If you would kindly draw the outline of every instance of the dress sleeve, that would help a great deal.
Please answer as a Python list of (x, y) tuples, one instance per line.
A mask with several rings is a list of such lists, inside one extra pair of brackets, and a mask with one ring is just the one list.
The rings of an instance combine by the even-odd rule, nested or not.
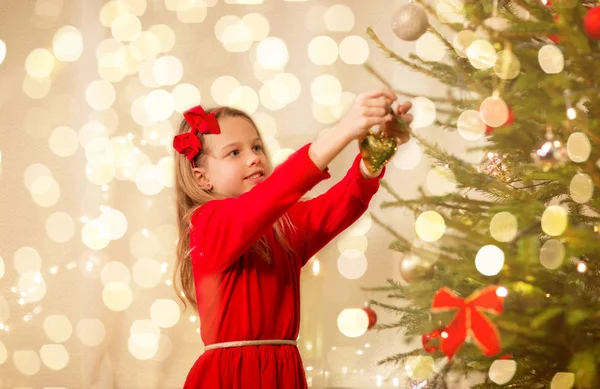
[(322, 180), (330, 177), (329, 172), (320, 170), (308, 156), (309, 143), (293, 154), (275, 169), (270, 176), (247, 192), (238, 197), (210, 201), (200, 207), (194, 214), (191, 221), (190, 243), (192, 260), (198, 264), (198, 270), (206, 273), (223, 271), (229, 267), (238, 259), (283, 215), (309, 190)]
[(385, 167), (379, 176), (371, 179), (365, 179), (360, 171), (359, 165), (361, 158), (358, 154), (344, 178), (325, 193), (311, 200), (298, 202), (289, 213), (292, 221), (300, 229), (304, 242), (302, 265), (306, 264), (308, 260), (339, 234), (354, 223), (367, 209), (371, 199), (379, 188), (379, 183), (385, 172)]

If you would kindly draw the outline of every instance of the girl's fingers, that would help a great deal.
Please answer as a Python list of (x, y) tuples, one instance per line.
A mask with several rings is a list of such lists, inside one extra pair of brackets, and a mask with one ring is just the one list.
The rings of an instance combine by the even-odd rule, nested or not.
[(408, 101), (406, 101), (401, 104), (399, 104), (396, 108), (396, 113), (399, 114), (406, 114), (412, 107), (412, 103)]
[(387, 111), (386, 107), (382, 107), (376, 106), (378, 107), (367, 107), (363, 108), (363, 115), (369, 117), (374, 116), (378, 116), (382, 117), (386, 115)]
[(386, 107), (390, 106), (392, 102), (388, 97), (384, 96), (378, 96), (380, 97), (364, 99), (363, 106), (368, 107)]
[(411, 114), (403, 114), (399, 117), (407, 124), (410, 124), (414, 119), (413, 115)]
[(387, 98), (392, 101), (396, 100), (396, 96), (394, 92), (392, 90), (388, 89), (377, 89), (379, 90), (375, 90), (368, 92), (367, 92), (362, 96), (364, 96), (364, 100), (373, 99), (380, 98), (378, 97), (383, 97)]

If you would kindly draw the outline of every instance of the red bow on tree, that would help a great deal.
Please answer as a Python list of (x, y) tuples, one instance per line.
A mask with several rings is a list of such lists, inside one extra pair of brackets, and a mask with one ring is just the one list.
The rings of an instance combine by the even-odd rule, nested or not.
[(176, 135), (173, 140), (173, 146), (177, 152), (186, 156), (186, 157), (192, 164), (195, 167), (194, 159), (202, 149), (202, 143), (197, 134), (220, 134), (220, 129), (217, 118), (214, 113), (207, 114), (201, 106), (197, 106), (183, 113), (186, 122), (190, 125), (191, 130), (188, 132)]
[(447, 288), (442, 288), (436, 292), (432, 305), (432, 312), (438, 312), (458, 309), (458, 313), (452, 321), (443, 331), (437, 330), (422, 337), (423, 344), (427, 352), (431, 352), (435, 349), (427, 344), (434, 338), (440, 337), (440, 349), (447, 357), (452, 358), (464, 342), (469, 332), (471, 333), (475, 342), (485, 355), (490, 356), (496, 355), (501, 349), (499, 332), (493, 324), (482, 312), (488, 312), (496, 314), (502, 313), (504, 298), (497, 294), (498, 286), (490, 286), (475, 292), (465, 299), (457, 296), (454, 292)]

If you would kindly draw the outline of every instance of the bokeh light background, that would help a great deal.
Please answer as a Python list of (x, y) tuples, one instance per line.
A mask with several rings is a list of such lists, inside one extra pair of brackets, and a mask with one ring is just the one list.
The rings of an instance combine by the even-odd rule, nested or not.
[[(412, 93), (415, 132), (446, 146), (452, 152), (477, 163), (482, 155), (467, 155), (465, 150), (482, 142), (479, 131), (445, 132), (435, 127), (436, 104), (418, 94), (444, 95), (441, 86), (386, 59), (368, 40), (364, 30), (371, 25), (384, 41), (403, 56), (413, 51), (428, 61), (443, 61), (445, 48), (428, 33), (417, 43), (400, 42), (390, 29), (391, 13), (405, 1), (163, 0), (73, 1), (57, 0), (0, 1), (0, 388), (181, 388), (188, 370), (204, 349), (198, 334), (199, 320), (190, 310), (183, 312), (171, 284), (177, 230), (174, 218), (172, 136), (182, 111), (196, 104), (237, 106), (255, 117), (275, 164), (331, 128), (361, 91), (381, 86), (360, 66), (367, 60), (401, 90)], [(419, 346), (405, 343), (401, 332), (364, 332), (364, 317), (357, 311), (369, 297), (359, 287), (380, 285), (389, 277), (399, 278), (399, 255), (386, 249), (392, 238), (366, 215), (307, 264), (302, 279), (302, 323), (299, 343), (310, 387), (405, 387), (407, 371), (376, 365), (381, 358)], [(434, 168), (413, 140), (396, 155), (386, 177), (394, 189), (405, 198), (417, 197), (419, 185), (436, 196), (455, 190), (443, 168)], [(383, 189), (375, 197), (370, 210), (417, 244), (433, 245), (444, 232), (443, 218), (433, 212), (416, 217), (402, 210), (379, 211), (377, 204), (390, 198)], [(332, 179), (318, 185), (309, 195), (319, 195), (344, 175), (358, 149), (354, 143), (331, 165)], [(393, 320), (380, 309), (379, 322)]]

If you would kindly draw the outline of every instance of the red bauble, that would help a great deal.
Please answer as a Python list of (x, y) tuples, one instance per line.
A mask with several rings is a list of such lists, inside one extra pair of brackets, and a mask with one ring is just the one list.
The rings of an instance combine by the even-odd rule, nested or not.
[(369, 322), (368, 327), (368, 329), (370, 329), (376, 324), (377, 320), (377, 315), (375, 311), (371, 308), (368, 306), (364, 307), (363, 310), (367, 313)]
[(593, 39), (600, 40), (600, 7), (596, 7), (589, 10), (586, 14), (584, 18), (584, 27), (586, 32), (589, 37)]
[[(503, 127), (511, 125), (514, 121), (515, 119), (513, 111), (509, 108), (508, 113), (508, 117), (506, 122), (501, 126), (499, 127)], [(486, 130), (485, 134), (488, 135), (492, 133), (492, 132), (497, 128), (486, 125)]]

